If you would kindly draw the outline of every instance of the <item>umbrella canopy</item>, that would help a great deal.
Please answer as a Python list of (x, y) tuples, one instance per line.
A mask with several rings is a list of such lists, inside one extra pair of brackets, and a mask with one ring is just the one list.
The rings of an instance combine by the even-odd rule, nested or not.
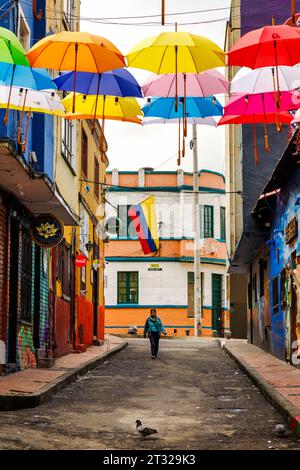
[[(209, 117), (205, 118), (187, 118), (187, 123), (189, 124), (204, 125), (208, 125), (213, 127), (217, 127), (217, 123), (213, 117)], [(142, 122), (143, 125), (156, 124), (177, 124), (179, 123), (179, 119), (172, 119), (158, 118), (154, 119), (150, 118), (144, 118)]]
[(5, 28), (0, 27), (0, 62), (8, 62), (6, 63), (21, 65), (25, 66), (29, 66), (29, 62), (25, 55), (25, 51), (23, 47), (15, 34), (11, 31)]
[[(179, 96), (205, 97), (221, 93), (227, 93), (229, 90), (229, 82), (221, 73), (216, 70), (209, 70), (198, 74), (192, 74), (190, 73), (178, 75), (178, 92)], [(175, 81), (176, 77), (175, 74), (168, 74), (160, 75), (152, 74), (144, 84), (142, 88), (144, 96), (165, 97), (174, 97), (176, 93)]]
[[(272, 91), (267, 93), (261, 93), (252, 95), (250, 94), (242, 94), (232, 95), (228, 102), (224, 108), (224, 116), (242, 115), (246, 115), (276, 113), (277, 110), (276, 97)], [(297, 109), (300, 107), (300, 93), (296, 90), (292, 92), (282, 92), (281, 96), (279, 112)]]
[(267, 26), (248, 32), (239, 39), (235, 43), (228, 53), (228, 65), (236, 65), (245, 66), (254, 69), (269, 66), (276, 66), (281, 65), (292, 66), (300, 62), (300, 33), (299, 29), (286, 25), (278, 25), (274, 26)]
[(75, 101), (76, 99), (76, 113), (72, 113), (73, 92), (61, 101), (66, 110), (66, 114), (63, 116), (67, 119), (92, 119), (96, 118), (99, 119), (103, 118), (107, 119), (122, 120), (126, 121), (128, 117), (131, 122), (138, 122), (137, 117), (144, 115), (136, 99), (134, 98), (123, 98), (107, 96), (101, 96), (100, 94), (98, 101), (96, 96), (92, 95), (86, 95), (76, 94)]
[(57, 93), (53, 90), (48, 90), (38, 91), (25, 88), (12, 87), (0, 86), (0, 108), (6, 108), (10, 94), (10, 101), (9, 108), (16, 110), (34, 112), (40, 112), (46, 114), (55, 114), (58, 112), (64, 112), (64, 107)]
[(61, 71), (73, 71), (73, 70), (97, 73), (126, 66), (124, 57), (117, 47), (113, 45), (110, 41), (102, 37), (88, 33), (82, 32), (65, 31), (54, 35), (50, 35), (37, 42), (29, 51), (26, 55), (32, 67), (42, 67), (49, 68)]
[[(99, 74), (87, 72), (77, 72), (77, 81), (76, 88), (79, 93), (90, 95), (105, 95), (125, 97), (143, 97), (140, 86), (132, 74), (127, 69), (119, 69), (110, 71)], [(54, 81), (59, 90), (70, 91), (74, 91), (74, 72), (67, 72), (57, 77)]]
[[(228, 115), (221, 117), (220, 121), (218, 122), (218, 126), (229, 124), (262, 124), (266, 123), (271, 124), (276, 122), (276, 113), (270, 113), (266, 114), (260, 114), (238, 115)], [(281, 124), (290, 124), (293, 118), (291, 114), (286, 111), (278, 113), (278, 119)]]
[[(230, 89), (231, 93), (246, 93), (253, 94), (270, 92), (274, 89), (275, 67), (265, 67), (254, 70), (244, 67), (240, 69), (231, 82)], [(287, 66), (279, 66), (278, 69), (279, 87), (281, 91), (288, 91), (296, 89), (300, 86), (300, 67), (298, 66), (291, 67)]]
[(0, 63), (0, 85), (9, 86), (28, 88), (35, 90), (52, 89), (57, 89), (57, 88), (46, 69), (33, 69), (29, 67), (19, 65), (15, 65), (7, 63)]
[(164, 32), (156, 36), (148, 38), (140, 42), (127, 54), (128, 66), (149, 70), (155, 73), (160, 74), (176, 73), (175, 66), (178, 73), (198, 73), (215, 67), (224, 66), (225, 62), (225, 54), (223, 50), (212, 41), (204, 37), (186, 32), (179, 32)]
[[(142, 108), (143, 112), (145, 116), (159, 117), (168, 119), (177, 118), (184, 118), (184, 99), (180, 97), (179, 101), (182, 105), (176, 113), (175, 106), (175, 98), (156, 98)], [(223, 113), (223, 108), (219, 101), (212, 97), (202, 98), (186, 97), (186, 111), (185, 113), (186, 117), (198, 117), (203, 118), (211, 116), (221, 116)]]

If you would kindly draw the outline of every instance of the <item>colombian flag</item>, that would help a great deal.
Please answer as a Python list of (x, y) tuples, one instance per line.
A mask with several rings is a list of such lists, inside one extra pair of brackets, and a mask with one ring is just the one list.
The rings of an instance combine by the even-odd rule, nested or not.
[(141, 202), (140, 204), (131, 206), (128, 213), (133, 222), (141, 244), (144, 254), (147, 254), (155, 252), (159, 249), (159, 241), (158, 228), (156, 216), (155, 205), (155, 200), (154, 196), (150, 196), (150, 197)]

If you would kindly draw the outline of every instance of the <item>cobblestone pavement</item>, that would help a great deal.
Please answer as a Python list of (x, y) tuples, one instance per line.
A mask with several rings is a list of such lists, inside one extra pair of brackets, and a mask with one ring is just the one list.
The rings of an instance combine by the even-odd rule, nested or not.
[[(300, 442), (294, 436), (287, 438), (278, 438), (274, 431), (276, 423), (284, 423), (283, 419), (244, 375), (233, 361), (211, 340), (195, 340), (191, 338), (182, 340), (162, 340), (159, 359), (151, 361), (148, 340), (140, 339), (130, 339), (128, 347), (56, 395), (46, 403), (37, 408), (0, 413), (0, 449), (146, 449), (150, 450), (183, 449), (300, 449)], [(158, 434), (143, 440), (135, 434), (135, 419), (159, 430)]]

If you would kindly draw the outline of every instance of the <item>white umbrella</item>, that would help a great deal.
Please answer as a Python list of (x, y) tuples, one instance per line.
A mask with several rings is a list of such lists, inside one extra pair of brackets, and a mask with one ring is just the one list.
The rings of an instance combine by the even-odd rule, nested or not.
[(53, 114), (65, 112), (65, 109), (58, 94), (53, 90), (46, 90), (40, 91), (18, 87), (0, 86), (0, 108), (7, 107), (7, 103), (9, 103), (9, 109), (19, 110), (25, 112), (39, 112), (47, 114)]
[(289, 91), (300, 87), (300, 69), (299, 65), (291, 67), (287, 66), (278, 66), (278, 75), (279, 83), (276, 83), (276, 73), (274, 67), (266, 67), (253, 70), (246, 67), (242, 67), (231, 82), (230, 91), (232, 93), (246, 93), (253, 94), (271, 92), (276, 90), (275, 85), (277, 84), (280, 91)]
[[(190, 124), (203, 125), (207, 125), (215, 127), (217, 127), (217, 123), (215, 119), (213, 117), (201, 118), (196, 118), (188, 117), (187, 119), (187, 123)], [(179, 122), (178, 118), (173, 119), (155, 118), (143, 118), (142, 123), (143, 125), (154, 124), (175, 124)]]

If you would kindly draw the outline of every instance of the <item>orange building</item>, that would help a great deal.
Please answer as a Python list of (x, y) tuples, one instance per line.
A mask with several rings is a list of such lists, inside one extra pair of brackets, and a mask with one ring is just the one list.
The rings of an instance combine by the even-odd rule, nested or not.
[[(178, 335), (193, 334), (194, 320), (194, 287), (193, 264), (194, 260), (193, 203), (193, 175), (180, 170), (171, 172), (156, 172), (151, 169), (141, 169), (135, 172), (113, 170), (107, 173), (108, 192), (106, 209), (107, 225), (110, 239), (106, 252), (106, 278), (105, 282), (106, 318), (106, 332), (127, 333), (129, 326), (136, 326), (141, 334), (145, 321), (151, 307), (156, 308), (169, 335)], [(227, 254), (225, 240), (225, 183), (224, 176), (218, 173), (202, 169), (199, 174), (201, 233), (202, 254), (201, 258), (202, 336), (221, 336), (230, 329), (229, 314), (226, 304), (226, 274)], [(160, 248), (156, 254), (144, 255), (132, 222), (128, 215), (128, 211), (131, 205), (139, 203), (150, 195), (154, 195), (159, 229)]]

